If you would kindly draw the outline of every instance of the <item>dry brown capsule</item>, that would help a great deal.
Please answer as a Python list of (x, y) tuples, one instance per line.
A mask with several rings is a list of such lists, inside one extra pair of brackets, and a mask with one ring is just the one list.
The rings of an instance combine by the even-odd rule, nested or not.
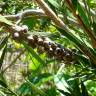
[(43, 54), (45, 52), (44, 47), (40, 46), (37, 47), (37, 51), (39, 54)]
[(50, 42), (48, 41), (43, 41), (43, 44), (44, 48), (50, 48)]
[(28, 26), (27, 25), (23, 25), (22, 28), (22, 32), (27, 33), (28, 31)]
[(14, 32), (13, 34), (13, 38), (19, 38), (20, 36), (19, 32)]
[(54, 50), (54, 55), (61, 55), (62, 49), (58, 47)]
[(39, 37), (37, 42), (39, 46), (40, 45), (43, 46), (43, 39)]
[(30, 34), (27, 38), (28, 41), (34, 43), (34, 39)]
[(32, 45), (32, 48), (36, 48), (36, 45), (33, 37), (31, 35), (27, 37), (28, 43), (31, 47)]
[(20, 34), (19, 32), (14, 32), (12, 35), (13, 39), (17, 41), (18, 42), (19, 40), (19, 43), (22, 39), (23, 41), (23, 38)]
[(53, 41), (51, 44), (52, 49), (54, 50), (58, 47), (57, 46)]
[(34, 42), (37, 42), (38, 41), (38, 37), (39, 36), (35, 35), (32, 37), (34, 38)]
[(73, 60), (72, 56), (68, 53), (63, 57), (63, 60), (68, 63), (72, 62)]
[(53, 49), (50, 47), (48, 51), (49, 54), (52, 54), (53, 53)]

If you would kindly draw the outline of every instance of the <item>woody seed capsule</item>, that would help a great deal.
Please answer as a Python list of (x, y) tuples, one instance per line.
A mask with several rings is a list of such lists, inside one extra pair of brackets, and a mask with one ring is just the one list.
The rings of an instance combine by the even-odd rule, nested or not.
[(61, 49), (57, 47), (54, 52), (55, 55), (60, 55), (61, 53)]
[(50, 47), (48, 51), (50, 53), (48, 54), (53, 53), (53, 49)]
[(34, 40), (32, 36), (28, 36), (27, 38), (29, 42), (34, 42)]
[(28, 39), (28, 43), (31, 47), (32, 45), (32, 48), (36, 48), (36, 44), (34, 42), (34, 38), (32, 36), (28, 36), (27, 39)]
[(33, 36), (35, 42), (39, 41), (38, 40), (38, 36), (36, 35)]
[(16, 32), (12, 35), (16, 38), (17, 38), (21, 35), (17, 32)]
[(38, 38), (38, 43), (39, 45), (43, 45), (43, 40), (40, 38)]
[(56, 44), (52, 42), (51, 45), (52, 49), (55, 50), (57, 46)]
[(49, 48), (50, 46), (50, 42), (48, 41), (44, 41), (43, 44), (45, 48)]

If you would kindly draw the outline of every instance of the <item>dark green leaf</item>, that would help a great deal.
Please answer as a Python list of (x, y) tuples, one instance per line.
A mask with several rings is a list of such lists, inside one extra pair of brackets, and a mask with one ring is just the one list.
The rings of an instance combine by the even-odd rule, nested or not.
[(4, 59), (7, 48), (7, 44), (3, 50), (3, 52), (0, 59), (0, 69), (1, 69)]
[(30, 86), (28, 86), (28, 84), (26, 82), (22, 84), (16, 91), (17, 94), (19, 94), (19, 96), (23, 96), (21, 95), (26, 96), (26, 95), (31, 96), (32, 95), (32, 91)]
[(88, 93), (88, 92), (83, 82), (81, 80), (81, 86), (82, 92), (82, 96), (89, 96)]
[(78, 11), (83, 20), (84, 24), (88, 27), (90, 27), (90, 24), (89, 19), (86, 15), (86, 14), (83, 9), (78, 2)]
[(36, 18), (32, 17), (30, 18), (26, 18), (22, 21), (23, 23), (24, 24), (28, 26), (29, 30), (32, 30), (38, 21)]
[(24, 47), (28, 50), (31, 55), (39, 62), (42, 64), (40, 65), (46, 65), (46, 64), (35, 51), (29, 46), (24, 42), (23, 43)]
[[(58, 3), (53, 0), (45, 0), (45, 1), (52, 10), (53, 11), (57, 14), (57, 11), (56, 8), (58, 7)], [(54, 6), (54, 2), (56, 6)], [(56, 6), (57, 6), (57, 7)]]
[(81, 54), (77, 54), (77, 57), (76, 57), (78, 61), (86, 66), (91, 64), (91, 63), (88, 58), (87, 58)]
[(73, 95), (67, 92), (62, 91), (64, 90), (58, 89), (60, 93), (61, 93), (65, 96), (73, 96)]
[(48, 96), (57, 96), (59, 94), (56, 92), (56, 88), (54, 87), (51, 88), (46, 90), (46, 94), (48, 94)]
[(29, 81), (37, 85), (42, 85), (44, 83), (49, 81), (53, 79), (53, 78), (52, 74), (48, 73), (42, 73), (44, 74), (40, 74), (33, 76), (32, 74), (29, 78)]
[(0, 42), (0, 51), (2, 49), (7, 42), (8, 38), (8, 36), (7, 36), (2, 40)]
[(0, 75), (0, 84), (2, 87), (7, 88), (8, 87), (7, 84), (6, 80), (3, 74), (1, 72)]
[(75, 9), (76, 10), (77, 10), (78, 0), (72, 0), (72, 3)]
[[(87, 27), (90, 27), (89, 19), (86, 14), (86, 13), (81, 6), (78, 1), (79, 0), (72, 0), (72, 3), (74, 7), (76, 14), (78, 14), (80, 15), (84, 23)], [(79, 13), (77, 13), (77, 12), (78, 12)]]
[(95, 37), (96, 35), (96, 23), (94, 21), (92, 25), (93, 27)]
[(47, 1), (51, 3), (49, 4), (52, 4), (55, 8), (59, 9), (60, 7), (60, 5), (54, 0), (49, 0)]

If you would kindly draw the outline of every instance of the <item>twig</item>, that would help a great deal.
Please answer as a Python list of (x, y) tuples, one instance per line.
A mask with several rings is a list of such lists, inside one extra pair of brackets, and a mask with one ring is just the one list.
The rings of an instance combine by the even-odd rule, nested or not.
[(39, 9), (38, 10), (34, 9), (28, 9), (30, 10), (26, 10), (15, 15), (6, 15), (2, 17), (6, 17), (4, 18), (12, 20), (17, 20), (28, 17), (29, 16), (36, 16), (43, 17), (44, 16), (45, 17), (46, 16), (43, 10)]
[[(30, 10), (26, 10), (20, 13), (13, 15), (5, 15), (2, 17), (6, 17), (4, 18), (11, 20), (15, 20), (15, 21), (19, 20), (30, 17), (34, 17), (35, 16), (37, 18), (43, 18), (41, 17), (47, 18), (45, 17), (49, 18), (44, 12), (42, 9), (37, 9), (39, 10), (35, 9), (28, 9)], [(67, 18), (69, 23), (75, 25), (75, 26), (80, 27), (78, 22), (75, 21), (77, 20), (74, 20), (68, 17), (69, 18)], [(63, 16), (59, 15), (59, 16), (62, 20), (66, 20), (65, 19)]]

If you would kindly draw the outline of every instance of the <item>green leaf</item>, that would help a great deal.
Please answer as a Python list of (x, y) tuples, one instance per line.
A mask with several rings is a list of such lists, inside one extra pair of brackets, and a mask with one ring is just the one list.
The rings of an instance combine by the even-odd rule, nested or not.
[(32, 91), (30, 86), (28, 86), (27, 82), (23, 83), (16, 91), (16, 92), (19, 96), (23, 95), (24, 96), (29, 95), (27, 96), (31, 96), (33, 92)]
[(78, 79), (72, 79), (70, 80), (69, 78), (68, 83), (71, 88), (72, 88), (72, 92), (73, 92), (75, 96), (81, 96), (80, 88), (79, 87), (79, 83)]
[(84, 56), (81, 54), (77, 53), (76, 57), (77, 55), (77, 59), (80, 63), (84, 64), (84, 66), (90, 65), (91, 63), (88, 58)]
[(86, 14), (83, 9), (78, 2), (78, 11), (83, 20), (84, 24), (88, 27), (90, 27), (90, 24), (89, 19), (86, 15)]
[(48, 96), (58, 96), (58, 95), (57, 91), (55, 87), (53, 87), (51, 88), (46, 90), (46, 94), (48, 94)]
[(7, 36), (1, 41), (0, 42), (0, 51), (2, 49), (7, 42), (9, 36)]
[(55, 76), (54, 80), (56, 84), (56, 85), (60, 92), (66, 96), (69, 96), (67, 95), (72, 96), (81, 96), (80, 88), (79, 87), (79, 83), (78, 79), (71, 78), (71, 77), (68, 73), (64, 72), (62, 74), (62, 70), (60, 71), (58, 71), (56, 76)]
[(7, 43), (5, 47), (3, 50), (3, 52), (0, 59), (0, 69), (1, 69), (4, 59), (7, 48)]
[[(26, 80), (26, 81), (28, 85), (29, 86), (30, 86), (34, 93), (37, 94), (41, 95), (42, 96), (48, 96), (42, 89), (38, 89), (35, 85), (28, 80)], [(35, 96), (36, 96), (36, 95), (35, 94)]]
[(67, 32), (64, 30), (56, 26), (55, 26), (60, 33), (65, 36), (77, 46), (80, 47), (82, 46), (83, 42), (74, 35), (72, 33), (68, 32)]
[[(57, 11), (56, 8), (58, 8), (59, 5), (57, 5), (57, 2), (55, 2), (54, 0), (51, 0), (51, 1), (49, 0), (44, 1), (48, 4), (49, 7), (52, 9), (53, 12), (57, 14)], [(54, 6), (54, 3), (56, 4), (56, 6)], [(56, 7), (57, 6), (57, 7)]]
[(59, 89), (57, 90), (65, 96), (71, 96), (73, 95), (67, 92), (62, 91), (64, 90)]
[(28, 46), (25, 42), (22, 42), (24, 46), (28, 51), (37, 61), (41, 63), (41, 65), (46, 65), (46, 64), (40, 57), (32, 48), (33, 47)]
[(48, 73), (42, 73), (44, 74), (40, 74), (33, 76), (34, 75), (30, 75), (29, 80), (29, 81), (33, 83), (37, 86), (39, 86), (45, 83), (46, 82), (47, 82), (53, 79), (53, 78), (52, 74)]
[(1, 72), (0, 75), (0, 84), (2, 87), (7, 88), (8, 86), (5, 78), (4, 77), (4, 76)]
[(54, 81), (56, 86), (58, 90), (62, 90), (62, 92), (66, 93), (71, 94), (70, 89), (69, 91), (70, 87), (66, 81), (65, 78), (63, 78), (62, 74), (58, 74), (54, 76)]
[(28, 26), (29, 30), (32, 30), (38, 21), (35, 17), (28, 17), (30, 18), (25, 18), (22, 22), (23, 24)]
[(76, 10), (77, 10), (78, 0), (72, 0), (72, 3), (75, 9)]
[(94, 35), (96, 36), (96, 23), (93, 21), (92, 27), (93, 26)]
[(81, 86), (82, 92), (82, 96), (89, 96), (88, 93), (88, 92), (83, 82), (81, 80)]
[(5, 92), (2, 92), (0, 89), (0, 96), (7, 96), (3, 93)]
[(52, 4), (55, 8), (59, 9), (60, 7), (60, 5), (54, 0), (49, 0), (47, 1), (51, 3), (49, 4)]
[(90, 27), (90, 24), (88, 16), (87, 17), (86, 13), (81, 6), (78, 1), (79, 0), (72, 0), (72, 3), (74, 7), (76, 14), (79, 14), (81, 17), (84, 23), (87, 27)]

